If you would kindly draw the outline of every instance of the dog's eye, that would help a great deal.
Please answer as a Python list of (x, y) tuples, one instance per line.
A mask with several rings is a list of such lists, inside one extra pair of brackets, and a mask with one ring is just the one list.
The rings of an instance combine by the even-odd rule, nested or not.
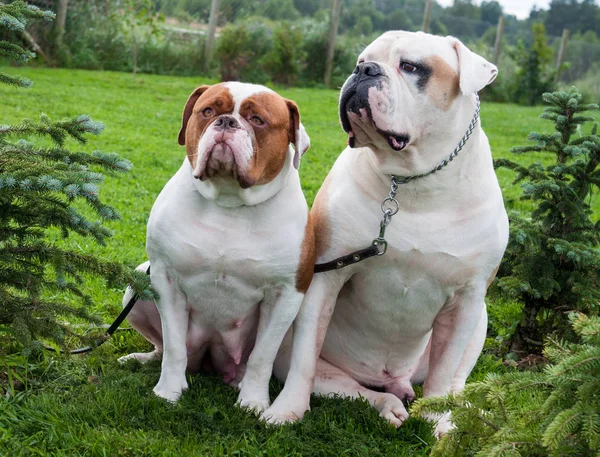
[(250, 121), (257, 125), (263, 125), (264, 123), (264, 121), (259, 117), (255, 115), (250, 118)]
[(203, 116), (207, 118), (212, 117), (213, 113), (213, 112), (212, 108), (208, 107), (202, 110), (202, 112)]
[(416, 72), (419, 68), (415, 65), (411, 63), (407, 62), (401, 62), (400, 67), (403, 70), (409, 73), (411, 73)]

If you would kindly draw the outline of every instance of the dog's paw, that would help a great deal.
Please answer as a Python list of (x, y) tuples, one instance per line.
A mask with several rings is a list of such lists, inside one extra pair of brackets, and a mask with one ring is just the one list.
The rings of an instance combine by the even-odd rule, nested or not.
[(256, 414), (260, 414), (270, 406), (270, 402), (268, 388), (268, 384), (261, 387), (261, 383), (251, 383), (245, 378), (239, 383), (238, 387), (240, 391), (237, 400), (236, 405), (242, 408), (250, 410)]
[(139, 363), (144, 364), (148, 362), (160, 359), (161, 355), (158, 351), (154, 351), (145, 353), (132, 353), (125, 356), (120, 357), (118, 360), (119, 363), (123, 364), (131, 360), (137, 360)]
[(236, 404), (242, 408), (247, 409), (256, 414), (260, 414), (269, 407), (270, 403), (267, 387), (267, 389), (251, 389), (245, 386), (243, 380), (240, 384), (240, 392)]
[(451, 430), (455, 427), (454, 423), (450, 420), (450, 415), (451, 414), (447, 413), (440, 417), (437, 421), (435, 425), (434, 431), (434, 435), (438, 440), (448, 433)]
[(155, 395), (168, 401), (174, 403), (178, 401), (181, 396), (182, 392), (188, 388), (187, 382), (184, 377), (183, 382), (165, 382), (161, 379), (158, 384), (154, 387), (153, 391)]
[(274, 425), (282, 425), (295, 422), (303, 418), (304, 413), (300, 414), (288, 409), (281, 411), (276, 408), (271, 407), (263, 412), (260, 417), (261, 420), (269, 424)]
[(399, 428), (405, 420), (408, 419), (409, 415), (404, 405), (400, 399), (394, 395), (389, 393), (383, 393), (380, 397), (375, 400), (374, 405), (379, 412), (381, 416), (393, 425)]
[(270, 408), (263, 412), (260, 419), (270, 424), (279, 425), (295, 422), (302, 419), (306, 411), (310, 410), (309, 399), (303, 400), (303, 397), (298, 395), (297, 393), (285, 395), (285, 387), (284, 390), (274, 401)]
[(269, 406), (269, 400), (249, 398), (250, 399), (242, 398), (241, 394), (236, 404), (241, 408), (246, 409), (255, 414), (259, 414), (266, 410)]

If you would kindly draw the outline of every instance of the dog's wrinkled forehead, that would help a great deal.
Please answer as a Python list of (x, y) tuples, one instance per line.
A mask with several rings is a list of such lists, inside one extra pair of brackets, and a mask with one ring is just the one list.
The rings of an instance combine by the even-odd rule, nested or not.
[(470, 50), (457, 38), (450, 36), (442, 37), (419, 32), (394, 31), (385, 33), (364, 50), (359, 57), (358, 62), (374, 61), (385, 65), (388, 78), (393, 78), (393, 71), (399, 79), (410, 77), (405, 81), (412, 81), (420, 93), (427, 93), (440, 108), (447, 109), (453, 99), (461, 93), (466, 96), (470, 96), (492, 82), (496, 78), (498, 71), (497, 67)]
[(446, 64), (453, 70), (458, 73), (458, 60), (456, 51), (451, 42), (448, 38), (428, 34), (421, 32), (392, 31), (383, 34), (369, 45), (359, 56), (358, 61), (373, 61), (386, 63), (396, 69), (402, 59), (410, 62), (428, 64), (433, 60), (433, 63), (442, 61)]
[[(266, 103), (267, 100), (276, 100), (282, 98), (272, 90), (264, 86), (246, 83), (234, 82), (223, 83), (224, 88), (229, 92), (234, 104), (234, 113), (239, 113), (242, 105), (246, 99), (251, 99), (262, 100)], [(269, 95), (266, 97), (253, 97), (258, 94), (262, 94)]]
[(258, 94), (268, 94), (270, 98), (275, 99), (280, 98), (275, 92), (268, 88), (263, 86), (252, 84), (236, 82), (227, 82), (214, 85), (203, 92), (199, 99), (195, 104), (194, 111), (199, 111), (202, 105), (208, 102), (214, 102), (217, 107), (221, 108), (219, 114), (239, 114), (241, 108), (247, 99), (253, 100), (256, 99), (260, 100), (262, 98), (254, 96)]

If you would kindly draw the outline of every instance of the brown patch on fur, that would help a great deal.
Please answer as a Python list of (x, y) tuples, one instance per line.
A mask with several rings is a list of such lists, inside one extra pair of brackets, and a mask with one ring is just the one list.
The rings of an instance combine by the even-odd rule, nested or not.
[[(265, 184), (272, 181), (282, 170), (286, 159), (290, 140), (290, 111), (285, 99), (276, 94), (268, 92), (260, 92), (245, 99), (240, 106), (240, 115), (249, 122), (254, 131), (256, 144), (254, 154), (248, 175), (249, 179), (257, 185)], [(249, 119), (256, 115), (264, 121), (264, 125), (255, 125)]]
[(433, 73), (427, 84), (427, 94), (438, 108), (446, 112), (460, 93), (459, 75), (453, 68), (440, 57), (436, 56), (432, 56), (428, 60)]
[(300, 261), (296, 275), (296, 290), (305, 294), (312, 280), (314, 272), (314, 267), (316, 258), (315, 239), (314, 229), (311, 216), (309, 212), (305, 230), (305, 234), (301, 249)]
[[(203, 133), (206, 129), (219, 115), (232, 113), (235, 105), (233, 98), (228, 88), (222, 83), (211, 86), (202, 86), (198, 88), (190, 95), (184, 109), (182, 119), (182, 126), (179, 135), (179, 144), (186, 146), (187, 157), (194, 169), (196, 166), (197, 150), (198, 144)], [(202, 115), (202, 111), (209, 107), (213, 110), (213, 115), (207, 119)]]
[(324, 253), (330, 245), (331, 239), (331, 229), (327, 204), (328, 200), (328, 190), (331, 180), (329, 173), (324, 181), (315, 198), (311, 211), (311, 216), (315, 232), (315, 244), (317, 257)]
[(489, 287), (495, 278), (500, 266), (500, 263), (493, 271), (488, 279), (486, 283), (486, 289), (489, 288)]

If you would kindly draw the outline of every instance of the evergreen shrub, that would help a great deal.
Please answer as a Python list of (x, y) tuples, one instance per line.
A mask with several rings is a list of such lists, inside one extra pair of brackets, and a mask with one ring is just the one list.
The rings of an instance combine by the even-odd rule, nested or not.
[(585, 112), (597, 109), (597, 105), (582, 103), (582, 97), (575, 87), (565, 91), (544, 94), (543, 99), (549, 105), (540, 117), (554, 123), (554, 133), (531, 133), (528, 138), (536, 144), (511, 149), (516, 154), (550, 154), (555, 158), (552, 164), (545, 166), (537, 162), (527, 166), (505, 159), (496, 160), (494, 165), (512, 170), (516, 173), (515, 183), (521, 183), (522, 199), (531, 201), (535, 206), (530, 214), (509, 213), (511, 226), (508, 246), (494, 287), (507, 297), (523, 303), (523, 314), (512, 341), (512, 350), (522, 355), (541, 351), (544, 337), (552, 333), (569, 338), (570, 330), (566, 316), (569, 311), (579, 311), (594, 315), (598, 313), (600, 298), (600, 215), (593, 212), (590, 202), (593, 192), (600, 188), (600, 140), (597, 123), (586, 133), (586, 123), (595, 120)]
[(571, 312), (569, 316), (570, 325), (580, 341), (576, 343), (569, 343), (559, 340), (549, 340), (543, 353), (550, 363), (539, 371), (514, 371), (502, 374), (489, 373), (483, 381), (468, 384), (461, 393), (444, 397), (432, 397), (419, 399), (412, 407), (413, 414), (452, 412), (452, 419), (456, 427), (434, 445), (430, 457), (446, 457), (451, 456), (472, 457), (597, 457), (600, 452), (600, 317)]
[[(105, 126), (84, 115), (54, 122), (43, 113), (38, 121), (26, 120), (14, 125), (0, 124), (0, 359), (21, 348), (29, 349), (37, 340), (44, 339), (63, 345), (67, 336), (83, 337), (74, 333), (64, 319), (77, 318), (92, 322), (99, 322), (88, 312), (92, 299), (85, 291), (85, 279), (94, 276), (106, 279), (108, 287), (124, 288), (127, 282), (144, 297), (153, 298), (147, 276), (130, 270), (119, 263), (101, 259), (77, 250), (66, 249), (60, 242), (53, 241), (49, 234), (57, 232), (64, 237), (74, 234), (93, 239), (102, 246), (112, 234), (103, 222), (119, 219), (116, 209), (100, 201), (99, 187), (105, 176), (100, 171), (123, 172), (131, 169), (131, 163), (115, 154), (96, 151), (91, 154), (66, 149), (67, 140), (72, 139), (81, 144), (87, 141), (86, 134), (99, 134)], [(28, 19), (39, 18), (53, 19), (53, 15), (18, 0), (10, 4), (0, 4), (0, 27), (23, 31)], [(14, 60), (27, 61), (33, 58), (33, 54), (12, 43), (0, 40), (0, 54)], [(0, 81), (23, 87), (31, 86), (30, 81), (0, 73)]]
[(554, 90), (555, 84), (556, 72), (552, 66), (553, 54), (553, 50), (547, 43), (547, 39), (544, 25), (540, 22), (532, 25), (533, 39), (532, 44), (528, 47), (520, 40), (511, 53), (511, 56), (515, 61), (518, 67), (513, 82), (513, 100), (517, 103), (530, 106), (538, 104), (542, 101), (542, 94)]

